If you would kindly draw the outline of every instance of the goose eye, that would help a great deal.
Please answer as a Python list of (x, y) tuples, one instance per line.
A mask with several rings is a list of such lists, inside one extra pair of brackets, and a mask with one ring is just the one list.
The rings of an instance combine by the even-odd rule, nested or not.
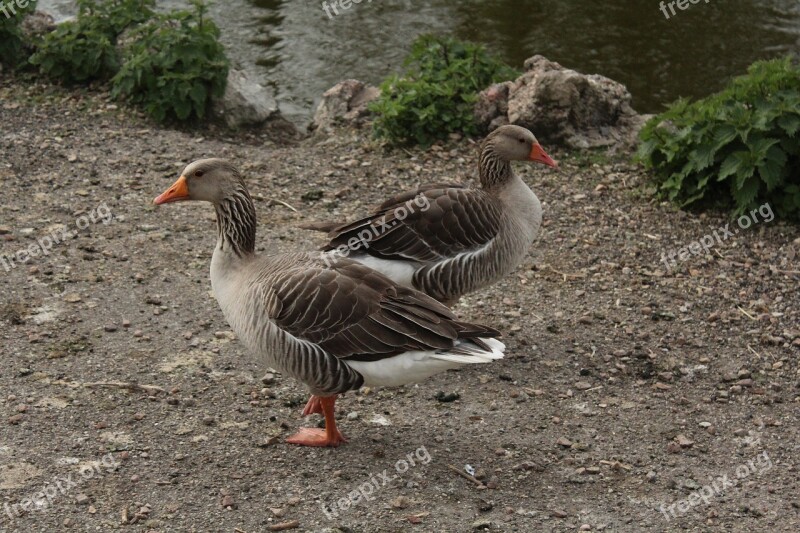
[(520, 138), (520, 139), (517, 140), (521, 143), (525, 143), (525, 139)]
[(197, 177), (202, 177), (204, 174), (204, 172), (199, 170), (194, 173), (194, 175)]

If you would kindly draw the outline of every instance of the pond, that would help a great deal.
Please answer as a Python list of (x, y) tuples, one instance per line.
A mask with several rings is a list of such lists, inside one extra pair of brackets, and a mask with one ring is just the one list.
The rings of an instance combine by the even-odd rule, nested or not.
[[(800, 2), (796, 0), (668, 0), (609, 0), (602, 2), (583, 0), (354, 0), (231, 0), (214, 4), (210, 10), (223, 31), (223, 38), (231, 58), (273, 89), (285, 114), (299, 122), (307, 120), (322, 92), (337, 82), (350, 77), (375, 83), (400, 66), (412, 40), (420, 33), (442, 32), (483, 43), (517, 69), (528, 56), (538, 54), (585, 73), (599, 73), (626, 84), (634, 96), (634, 107), (643, 113), (661, 110), (664, 104), (682, 96), (699, 97), (719, 89), (732, 76), (741, 74), (752, 61), (800, 51)], [(71, 0), (42, 0), (40, 7), (63, 17), (75, 10)], [(186, 5), (176, 0), (158, 1), (159, 8)]]

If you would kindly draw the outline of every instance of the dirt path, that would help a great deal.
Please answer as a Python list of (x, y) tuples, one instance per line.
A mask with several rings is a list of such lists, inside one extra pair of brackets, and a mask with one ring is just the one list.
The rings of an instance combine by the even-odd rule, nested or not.
[[(160, 130), (95, 98), (0, 83), (0, 256), (6, 259), (27, 248), (40, 257), (7, 268), (0, 260), (0, 411), (0, 531), (261, 532), (296, 520), (300, 531), (358, 532), (575, 531), (800, 531), (799, 435), (800, 245), (797, 228), (758, 214), (759, 221), (667, 271), (661, 255), (699, 240), (728, 224), (724, 217), (690, 215), (650, 200), (639, 172), (626, 163), (595, 162), (556, 152), (564, 172), (518, 166), (544, 203), (546, 223), (540, 240), (516, 274), (460, 303), (458, 314), (502, 329), (510, 351), (500, 364), (443, 374), (417, 386), (352, 393), (339, 402), (342, 429), (351, 443), (332, 451), (283, 445), (282, 438), (298, 427), (306, 392), (291, 379), (274, 374), (261, 382), (265, 369), (243, 353), (209, 293), (208, 268), (214, 240), (214, 212), (203, 204), (154, 209), (151, 202), (191, 160), (206, 156), (229, 157), (243, 169), (257, 202), (262, 252), (311, 249), (318, 237), (294, 228), (297, 222), (355, 215), (399, 188), (473, 175), (476, 146), (468, 141), (429, 151), (385, 151), (354, 135), (281, 147), (254, 137), (226, 140), (213, 132)], [(464, 477), (465, 464), (474, 469), (475, 481)]]

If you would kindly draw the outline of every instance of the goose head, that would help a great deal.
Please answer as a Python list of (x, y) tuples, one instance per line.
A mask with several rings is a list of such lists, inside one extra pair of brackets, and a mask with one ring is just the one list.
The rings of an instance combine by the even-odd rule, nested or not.
[(243, 180), (237, 169), (228, 161), (214, 158), (198, 160), (188, 165), (173, 185), (152, 201), (157, 205), (182, 201), (206, 201), (217, 205), (230, 196), (244, 187)]
[(554, 168), (558, 168), (557, 164), (544, 150), (534, 135), (528, 129), (514, 125), (505, 125), (496, 129), (489, 135), (484, 143), (484, 149), (490, 149), (500, 158), (506, 161), (534, 161)]

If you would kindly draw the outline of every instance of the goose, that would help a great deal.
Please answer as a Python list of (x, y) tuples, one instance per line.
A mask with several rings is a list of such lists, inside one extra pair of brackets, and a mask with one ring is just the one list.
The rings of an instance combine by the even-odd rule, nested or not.
[(538, 234), (542, 219), (542, 208), (538, 197), (512, 170), (511, 161), (534, 161), (557, 169), (557, 164), (543, 149), (533, 134), (525, 128), (506, 124), (490, 133), (481, 145), (479, 161), (480, 188), (468, 188), (460, 184), (430, 184), (398, 195), (386, 201), (369, 215), (353, 222), (328, 222), (304, 224), (301, 228), (327, 233), (328, 243), (321, 248), (348, 257), (380, 272), (402, 285), (420, 290), (448, 306), (455, 304), (461, 296), (492, 284), (511, 272), (521, 263)]
[(209, 201), (216, 210), (217, 242), (211, 259), (210, 276), (213, 292), (227, 321), (242, 343), (266, 364), (304, 383), (312, 393), (302, 415), (317, 413), (324, 415), (325, 429), (302, 428), (287, 440), (290, 444), (335, 447), (347, 441), (338, 429), (334, 417), (335, 401), (338, 395), (365, 386), (398, 386), (419, 381), (443, 371), (477, 363), (488, 363), (503, 357), (505, 346), (497, 339), (499, 332), (490, 327), (459, 321), (449, 309), (423, 293), (397, 284), (382, 274), (358, 262), (319, 251), (261, 255), (255, 253), (256, 211), (242, 176), (230, 162), (220, 159), (202, 159), (189, 164), (175, 183), (153, 201), (157, 205), (183, 201)]

